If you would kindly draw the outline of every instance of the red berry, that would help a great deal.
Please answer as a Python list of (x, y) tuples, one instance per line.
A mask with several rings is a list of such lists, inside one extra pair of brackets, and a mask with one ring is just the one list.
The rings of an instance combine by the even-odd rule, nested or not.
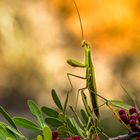
[(54, 140), (60, 140), (62, 139), (58, 137)]
[(137, 116), (132, 114), (129, 118), (130, 120), (135, 119), (133, 120), (137, 120)]
[(58, 132), (56, 131), (52, 131), (52, 139), (56, 139), (58, 136)]
[(126, 115), (127, 114), (124, 114), (120, 115), (120, 118), (126, 125), (129, 124), (129, 121)]
[(122, 121), (126, 121), (127, 119), (127, 118), (126, 114), (122, 114), (121, 116), (120, 114), (120, 117)]
[(136, 140), (140, 140), (140, 137), (137, 137)]
[(123, 121), (127, 126), (129, 124), (129, 120), (128, 119), (124, 121)]
[(137, 113), (137, 111), (135, 107), (133, 107), (129, 109), (129, 112), (130, 114)]
[(122, 109), (118, 111), (119, 115), (125, 114), (125, 110), (123, 109)]
[(131, 126), (132, 131), (138, 131), (139, 129), (138, 125), (133, 125), (135, 126)]
[(140, 111), (139, 110), (138, 115), (140, 115)]
[(80, 140), (80, 137), (78, 136), (74, 136), (73, 140)]
[(133, 119), (129, 120), (130, 127), (131, 126), (137, 125), (136, 124), (136, 120)]
[(140, 121), (140, 115), (139, 113), (138, 118), (137, 116), (139, 123)]

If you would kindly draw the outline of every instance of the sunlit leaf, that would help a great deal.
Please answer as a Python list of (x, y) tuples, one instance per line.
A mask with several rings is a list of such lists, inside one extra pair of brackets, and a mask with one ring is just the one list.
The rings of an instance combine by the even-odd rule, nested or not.
[(44, 140), (52, 140), (52, 133), (51, 129), (47, 126), (46, 125), (43, 129), (43, 134)]
[(58, 97), (54, 89), (52, 89), (52, 93), (51, 91), (52, 95), (52, 97), (56, 105), (59, 109), (63, 111), (63, 108), (59, 98)]
[(6, 137), (6, 140), (14, 140), (14, 139), (10, 137)]
[(29, 99), (28, 104), (29, 108), (32, 114), (36, 117), (39, 124), (42, 128), (43, 128), (43, 127), (45, 124), (42, 114), (41, 110), (40, 109), (36, 103), (34, 101), (30, 100)]
[(42, 136), (40, 135), (38, 135), (37, 138), (37, 140), (43, 140)]

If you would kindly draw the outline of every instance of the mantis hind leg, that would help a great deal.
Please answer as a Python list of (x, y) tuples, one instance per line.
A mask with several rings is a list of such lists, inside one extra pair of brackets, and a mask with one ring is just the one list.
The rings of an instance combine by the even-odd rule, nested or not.
[(87, 89), (87, 85), (86, 87), (78, 89), (78, 92), (76, 98), (75, 111), (76, 111), (78, 103), (78, 99), (80, 91), (83, 91)]
[[(75, 111), (77, 107), (77, 104), (78, 104), (78, 97), (81, 90), (81, 92), (89, 88), (87, 86), (83, 88), (78, 89), (78, 93), (76, 99)], [(105, 105), (107, 101), (105, 101), (103, 100), (103, 103), (99, 106), (99, 108)], [(101, 99), (103, 99), (101, 98)], [(98, 95), (97, 95), (98, 96)], [(100, 96), (100, 95), (99, 96)], [(102, 96), (101, 96), (102, 97)], [(93, 111), (93, 110), (92, 110)]]

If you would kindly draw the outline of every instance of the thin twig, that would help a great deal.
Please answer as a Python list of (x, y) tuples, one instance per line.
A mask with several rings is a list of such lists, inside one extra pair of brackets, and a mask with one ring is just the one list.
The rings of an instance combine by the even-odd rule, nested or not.
[(112, 138), (107, 139), (109, 140), (131, 140), (132, 138), (136, 138), (140, 136), (140, 133), (138, 132), (132, 132), (129, 134), (119, 135), (119, 136)]

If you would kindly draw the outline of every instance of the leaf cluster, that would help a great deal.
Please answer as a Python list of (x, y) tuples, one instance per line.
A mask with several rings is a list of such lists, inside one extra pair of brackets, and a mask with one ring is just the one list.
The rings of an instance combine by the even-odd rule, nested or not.
[[(1, 122), (0, 123), (0, 139), (5, 140), (28, 140), (25, 135), (21, 132), (19, 128), (23, 128), (34, 131), (38, 132), (38, 135), (32, 140), (52, 140), (52, 130), (57, 130), (60, 138), (73, 137), (76, 135), (80, 136), (81, 139), (92, 139), (96, 136), (100, 135), (104, 135), (107, 139), (108, 136), (104, 133), (103, 129), (99, 127), (99, 122), (98, 118), (94, 115), (93, 111), (88, 103), (88, 100), (83, 90), (81, 93), (82, 99), (84, 107), (84, 108), (81, 109), (79, 113), (78, 114), (70, 104), (68, 107), (69, 92), (67, 93), (65, 101), (63, 105), (62, 104), (54, 88), (51, 92), (52, 98), (57, 108), (58, 109), (53, 109), (49, 107), (46, 106), (40, 107), (33, 101), (32, 100), (28, 100), (28, 106), (31, 113), (35, 118), (35, 119), (34, 123), (33, 121), (23, 117), (14, 116), (14, 117), (10, 116), (4, 109), (1, 105), (0, 108), (0, 112), (3, 117), (7, 120), (7, 123)], [(116, 118), (120, 121), (117, 116), (118, 115), (116, 110), (122, 108), (126, 110), (130, 110), (131, 106), (121, 101), (113, 100), (107, 100), (106, 98), (105, 103), (113, 113)], [(69, 109), (72, 112), (70, 116), (65, 111)]]

